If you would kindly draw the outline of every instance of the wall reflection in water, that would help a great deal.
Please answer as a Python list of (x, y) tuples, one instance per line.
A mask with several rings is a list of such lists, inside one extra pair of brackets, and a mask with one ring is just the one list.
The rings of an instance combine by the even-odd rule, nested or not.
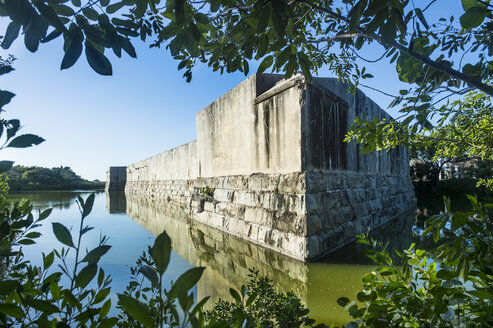
[[(336, 302), (339, 297), (346, 296), (354, 299), (362, 284), (361, 277), (375, 268), (364, 255), (362, 246), (353, 244), (329, 255), (318, 263), (302, 263), (272, 251), (247, 242), (189, 219), (187, 209), (179, 203), (141, 197), (122, 193), (107, 194), (107, 206), (110, 213), (118, 213), (126, 211), (127, 215), (140, 224), (156, 236), (164, 230), (171, 236), (173, 250), (193, 265), (207, 267), (197, 287), (198, 298), (210, 296), (209, 306), (219, 299), (230, 299), (229, 288), (248, 284), (250, 269), (254, 269), (273, 280), (280, 291), (292, 291), (301, 298), (310, 310), (310, 316), (320, 322), (339, 325), (347, 322), (349, 318), (345, 312)], [(372, 233), (377, 237), (388, 241), (397, 249), (407, 248), (411, 242), (413, 221), (409, 213)]]

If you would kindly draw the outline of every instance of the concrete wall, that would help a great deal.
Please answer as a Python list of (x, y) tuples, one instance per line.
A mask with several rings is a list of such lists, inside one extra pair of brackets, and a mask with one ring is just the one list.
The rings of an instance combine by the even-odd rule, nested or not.
[(107, 179), (106, 181), (105, 190), (110, 191), (120, 191), (124, 190), (126, 184), (127, 178), (127, 176), (126, 167), (110, 167), (107, 172)]
[(361, 115), (367, 118), (391, 119), (387, 114), (359, 90), (354, 95), (346, 91), (347, 86), (334, 79), (314, 78), (309, 84), (302, 75), (297, 75), (288, 80), (283, 80), (281, 75), (253, 75), (197, 114), (197, 140), (131, 165), (127, 169), (126, 193), (177, 202), (187, 208), (192, 219), (252, 242), (301, 260), (314, 260), (334, 249), (351, 241), (355, 235), (375, 228), (413, 207), (415, 200), (409, 174), (407, 150), (402, 148), (362, 155), (356, 143), (344, 143), (345, 134), (356, 116)]
[(177, 180), (195, 179), (198, 175), (197, 144), (195, 140), (186, 144), (172, 149), (133, 164), (127, 167), (127, 183), (150, 181)]
[(254, 75), (244, 81), (227, 93), (196, 114), (199, 176), (206, 177), (248, 174), (261, 171), (254, 154), (257, 154), (257, 131), (258, 119), (254, 103), (255, 98), (272, 87), (278, 81), (283, 77), (278, 75), (262, 74), (264, 75)]

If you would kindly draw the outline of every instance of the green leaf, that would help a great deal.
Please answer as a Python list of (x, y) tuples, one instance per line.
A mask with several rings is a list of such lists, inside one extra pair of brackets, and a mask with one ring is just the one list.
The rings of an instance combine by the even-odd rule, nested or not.
[[(9, 234), (11, 230), (10, 227), (10, 225), (8, 221), (2, 221), (0, 225), (0, 233), (4, 234), (5, 235)], [(5, 242), (9, 242), (5, 239), (4, 240)]]
[(312, 77), (310, 70), (310, 62), (308, 58), (304, 53), (300, 52), (298, 52), (299, 64), (305, 77), (308, 81), (310, 81)]
[(36, 243), (33, 240), (29, 239), (23, 239), (21, 240), (20, 240), (16, 243), (23, 245), (31, 245)]
[(241, 302), (241, 297), (237, 291), (235, 289), (231, 288), (229, 290), (230, 295), (234, 298), (236, 302)]
[(17, 137), (10, 142), (7, 146), (7, 147), (16, 148), (24, 148), (33, 146), (41, 143), (46, 140), (38, 136), (31, 134), (26, 134)]
[(0, 90), (0, 108), (9, 103), (11, 100), (15, 95), (14, 93), (8, 91), (4, 91)]
[(61, 287), (55, 282), (50, 282), (49, 288), (50, 286), (50, 291), (55, 300), (56, 300), (60, 299), (61, 293)]
[(174, 11), (175, 21), (179, 24), (181, 24), (183, 22), (184, 18), (184, 6), (185, 0), (173, 0), (174, 4)]
[(87, 254), (82, 261), (83, 262), (93, 263), (97, 263), (103, 255), (107, 253), (111, 247), (112, 246), (106, 245), (102, 245), (95, 248), (88, 253)]
[(27, 305), (35, 309), (43, 312), (44, 313), (50, 313), (48, 314), (59, 312), (59, 309), (54, 305), (48, 301), (44, 300), (34, 299), (27, 299), (26, 302)]
[(245, 306), (248, 307), (254, 302), (258, 295), (258, 293), (254, 291), (249, 295), (249, 296), (246, 302)]
[(81, 7), (81, 0), (71, 0), (72, 4), (77, 7)]
[(110, 288), (106, 288), (101, 290), (96, 294), (96, 295), (94, 299), (93, 304), (96, 304), (101, 302), (104, 301), (109, 294), (110, 292)]
[(0, 312), (1, 312), (7, 315), (17, 318), (24, 318), (25, 315), (22, 309), (19, 307), (13, 304), (0, 303)]
[(72, 237), (68, 229), (63, 225), (55, 222), (56, 223), (52, 223), (52, 225), (53, 231), (57, 240), (66, 245), (70, 247), (74, 247), (73, 240), (72, 242)]
[(171, 241), (169, 237), (164, 230), (156, 239), (152, 248), (150, 254), (154, 261), (159, 275), (163, 275), (166, 270), (169, 263), (171, 251)]
[(144, 304), (133, 298), (129, 296), (121, 294), (118, 294), (119, 303), (123, 308), (127, 312), (139, 322), (146, 327), (150, 328), (154, 328), (155, 324), (153, 319), (148, 309)]
[(5, 66), (0, 67), (0, 75), (3, 75), (8, 73), (14, 70), (15, 69), (11, 66), (6, 65), (8, 66), (3, 65)]
[(12, 21), (8, 26), (1, 44), (2, 49), (8, 49), (16, 38), (18, 37), (19, 32), (21, 25), (20, 23)]
[(187, 271), (180, 276), (173, 285), (170, 290), (168, 294), (168, 298), (171, 299), (178, 297), (180, 295), (186, 294), (192, 287), (196, 285), (202, 275), (205, 268), (203, 267), (196, 267), (198, 268), (193, 268)]
[(257, 74), (261, 74), (262, 73), (268, 68), (272, 66), (273, 60), (273, 56), (270, 55), (264, 58), (264, 59), (259, 66), (258, 71), (257, 69)]
[(112, 75), (112, 67), (110, 62), (103, 54), (99, 52), (94, 48), (86, 42), (85, 52), (87, 60), (89, 64), (93, 69), (93, 70), (99, 74), (107, 76)]
[(467, 291), (467, 294), (474, 296), (483, 300), (488, 299), (493, 299), (493, 294), (489, 292), (485, 289), (479, 289), (475, 290)]
[(486, 17), (487, 11), (484, 7), (475, 6), (468, 9), (460, 18), (460, 22), (461, 26), (465, 29), (472, 29), (481, 25)]
[(45, 270), (51, 266), (53, 264), (54, 260), (54, 252), (52, 251), (47, 255), (45, 256), (43, 252), (43, 267)]
[(106, 8), (106, 12), (109, 14), (110, 14), (114, 13), (120, 9), (124, 6), (124, 4), (123, 2), (120, 2), (110, 5)]
[(139, 267), (139, 272), (143, 274), (152, 284), (153, 286), (157, 287), (159, 282), (159, 278), (156, 272), (152, 267), (145, 265)]
[(106, 328), (115, 327), (118, 321), (118, 318), (114, 317), (110, 317), (112, 318), (107, 318), (99, 322), (97, 326), (99, 328)]
[(53, 5), (52, 7), (56, 14), (63, 16), (71, 16), (75, 15), (75, 14), (74, 10), (70, 7), (65, 5)]
[(99, 315), (100, 317), (104, 317), (108, 314), (110, 309), (111, 309), (111, 299), (108, 299), (103, 305), (100, 310)]
[(38, 221), (40, 221), (44, 220), (51, 214), (52, 210), (52, 208), (48, 208), (50, 209), (47, 209), (42, 212), (41, 211), (38, 217)]
[(211, 296), (206, 296), (208, 297), (204, 297), (199, 303), (198, 302), (195, 306), (190, 312), (190, 317), (194, 317), (197, 312), (201, 310), (210, 297)]
[(19, 284), (19, 282), (15, 280), (1, 280), (0, 283), (0, 294), (3, 295), (7, 295), (16, 289)]
[(63, 32), (59, 30), (55, 29), (49, 34), (40, 40), (41, 43), (45, 43), (57, 38), (58, 37), (63, 34)]
[(25, 45), (28, 50), (32, 52), (36, 52), (38, 48), (41, 39), (45, 37), (48, 27), (48, 21), (43, 17), (39, 15), (35, 14), (32, 16), (30, 24), (28, 29), (24, 29), (25, 33), (24, 40)]
[(472, 7), (479, 5), (477, 0), (462, 0), (462, 6), (464, 10), (465, 11), (466, 11)]
[(440, 229), (438, 228), (436, 228), (433, 233), (433, 240), (435, 243), (439, 241), (438, 240), (440, 239)]
[(77, 61), (82, 53), (82, 40), (75, 40), (73, 39), (65, 52), (65, 54), (63, 57), (62, 63), (60, 66), (61, 70), (69, 68), (73, 66)]
[(27, 234), (26, 237), (27, 238), (33, 239), (38, 238), (41, 236), (41, 233), (37, 232), (31, 232)]
[(111, 0), (100, 0), (100, 5), (103, 6), (108, 6), (110, 1)]
[(84, 204), (83, 205), (83, 212), (82, 216), (83, 218), (88, 216), (91, 212), (93, 207), (95, 196), (95, 194), (94, 193), (90, 193), (92, 194), (88, 196)]
[(9, 127), (7, 129), (7, 139), (13, 138), (20, 128), (20, 121), (16, 119), (12, 119), (14, 120), (9, 120), (8, 123)]
[(7, 171), (12, 167), (14, 162), (13, 161), (9, 161), (3, 160), (1, 161), (0, 162), (0, 173), (3, 173)]
[(95, 276), (97, 272), (97, 265), (94, 263), (90, 263), (92, 264), (89, 264), (80, 271), (77, 275), (75, 279), (76, 283), (76, 286), (83, 288), (85, 288), (92, 280)]
[(97, 11), (90, 7), (86, 7), (82, 9), (83, 14), (89, 19), (95, 21), (97, 21), (99, 16), (99, 14)]
[(342, 306), (340, 307), (344, 307), (351, 301), (346, 297), (340, 297), (337, 301), (338, 305)]
[(427, 29), (429, 29), (429, 26), (420, 8), (416, 8), (415, 11), (418, 18)]
[(131, 43), (129, 39), (124, 37), (120, 37), (119, 40), (120, 40), (120, 44), (121, 46), (130, 57), (135, 58), (137, 57), (136, 52), (134, 47)]
[(41, 15), (48, 19), (52, 26), (53, 26), (57, 29), (62, 31), (66, 31), (65, 25), (63, 24), (57, 14), (52, 7), (49, 6), (42, 2), (36, 0), (35, 5), (36, 7), (39, 11)]

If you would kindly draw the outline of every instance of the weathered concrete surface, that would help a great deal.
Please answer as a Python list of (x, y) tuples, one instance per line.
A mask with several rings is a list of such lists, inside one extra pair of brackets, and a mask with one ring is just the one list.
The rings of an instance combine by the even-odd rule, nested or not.
[(127, 167), (127, 183), (140, 182), (152, 182), (168, 180), (174, 180), (195, 179), (198, 175), (197, 148), (196, 140), (191, 142), (133, 164)]
[(190, 217), (194, 220), (300, 260), (313, 260), (351, 241), (354, 235), (371, 230), (414, 206), (415, 200), (409, 176), (408, 153), (404, 148), (370, 154), (360, 154), (358, 144), (342, 142), (347, 130), (357, 115), (390, 119), (388, 115), (360, 91), (354, 95), (347, 92), (347, 87), (334, 79), (316, 78), (308, 84), (301, 74), (285, 81), (279, 75), (253, 75), (197, 114), (197, 140), (127, 167), (126, 193), (179, 202), (187, 207)]
[[(295, 159), (285, 158), (286, 162), (282, 163), (283, 167), (273, 168), (269, 171), (264, 171), (265, 167), (259, 164), (259, 157), (265, 154), (258, 154), (258, 133), (262, 133), (257, 110), (254, 105), (255, 98), (272, 87), (278, 81), (283, 78), (279, 75), (266, 74), (260, 76), (254, 75), (244, 81), (227, 93), (196, 114), (199, 169), (199, 177), (210, 177), (234, 175), (246, 175), (258, 172), (271, 173), (284, 172), (299, 170), (301, 166)], [(290, 117), (286, 117), (284, 122), (278, 121), (278, 128), (288, 129)], [(295, 150), (296, 145), (292, 145), (291, 150)], [(287, 126), (281, 127), (281, 124)], [(293, 133), (297, 132), (293, 129)]]

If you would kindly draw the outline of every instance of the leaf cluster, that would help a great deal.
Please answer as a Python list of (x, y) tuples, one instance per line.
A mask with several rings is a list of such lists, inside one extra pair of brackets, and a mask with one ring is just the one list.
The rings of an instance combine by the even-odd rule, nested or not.
[[(243, 286), (238, 290), (230, 288), (230, 294), (234, 300), (234, 302), (219, 300), (215, 305), (213, 309), (205, 313), (206, 327), (215, 328), (224, 327), (278, 327), (282, 328), (307, 327), (314, 327), (315, 321), (308, 317), (308, 310), (294, 294), (290, 293), (279, 293), (274, 290), (273, 283), (268, 278), (259, 276), (257, 272), (250, 270), (250, 281), (248, 286)], [(325, 325), (321, 324), (315, 327), (325, 327)]]
[[(198, 282), (205, 268), (201, 267), (193, 268), (185, 272), (173, 282), (169, 291), (165, 287), (163, 276), (168, 266), (171, 254), (171, 241), (167, 233), (163, 232), (156, 239), (152, 247), (138, 259), (136, 266), (131, 269), (132, 278), (124, 293), (118, 295), (121, 312), (118, 327), (171, 327), (177, 326), (184, 327), (203, 327), (203, 321), (201, 309), (209, 297), (203, 299), (196, 303), (193, 292), (189, 292)], [(176, 303), (180, 306), (181, 318)]]
[[(116, 324), (117, 318), (107, 316), (112, 304), (109, 298), (111, 280), (97, 264), (110, 247), (105, 244), (106, 238), (102, 237), (98, 246), (91, 250), (81, 259), (80, 241), (82, 236), (93, 228), (84, 225), (84, 219), (91, 211), (94, 198), (94, 193), (85, 200), (79, 199), (81, 211), (81, 223), (78, 236), (78, 243), (74, 243), (71, 232), (61, 223), (52, 223), (55, 237), (65, 246), (60, 250), (54, 250), (47, 254), (43, 253), (43, 265), (39, 268), (24, 259), (21, 246), (35, 244), (34, 239), (40, 236), (39, 232), (33, 230), (51, 214), (51, 208), (39, 213), (37, 219), (33, 219), (32, 206), (28, 201), (14, 203), (9, 207), (2, 208), (3, 212), (2, 233), (0, 237), (0, 243), (5, 246), (5, 251), (1, 255), (2, 261), (5, 265), (0, 282), (1, 289), (0, 298), (0, 322), (7, 326), (68, 327), (111, 327)], [(70, 253), (76, 253), (72, 264), (68, 259)]]
[(356, 295), (359, 305), (345, 297), (339, 298), (338, 303), (346, 308), (354, 319), (350, 326), (359, 327), (487, 327), (493, 324), (492, 308), (493, 292), (493, 271), (492, 242), (493, 238), (490, 213), (493, 204), (480, 204), (475, 197), (469, 195), (472, 211), (451, 213), (449, 200), (445, 198), (445, 210), (439, 215), (432, 217), (427, 221), (423, 236), (431, 233), (435, 242), (441, 242), (432, 258), (427, 258), (428, 253), (424, 250), (414, 249), (414, 245), (403, 252), (396, 251), (394, 256), (388, 252), (384, 245), (364, 235), (358, 236), (358, 241), (369, 246), (368, 254), (380, 267), (374, 272), (367, 274), (363, 278), (364, 289)]

